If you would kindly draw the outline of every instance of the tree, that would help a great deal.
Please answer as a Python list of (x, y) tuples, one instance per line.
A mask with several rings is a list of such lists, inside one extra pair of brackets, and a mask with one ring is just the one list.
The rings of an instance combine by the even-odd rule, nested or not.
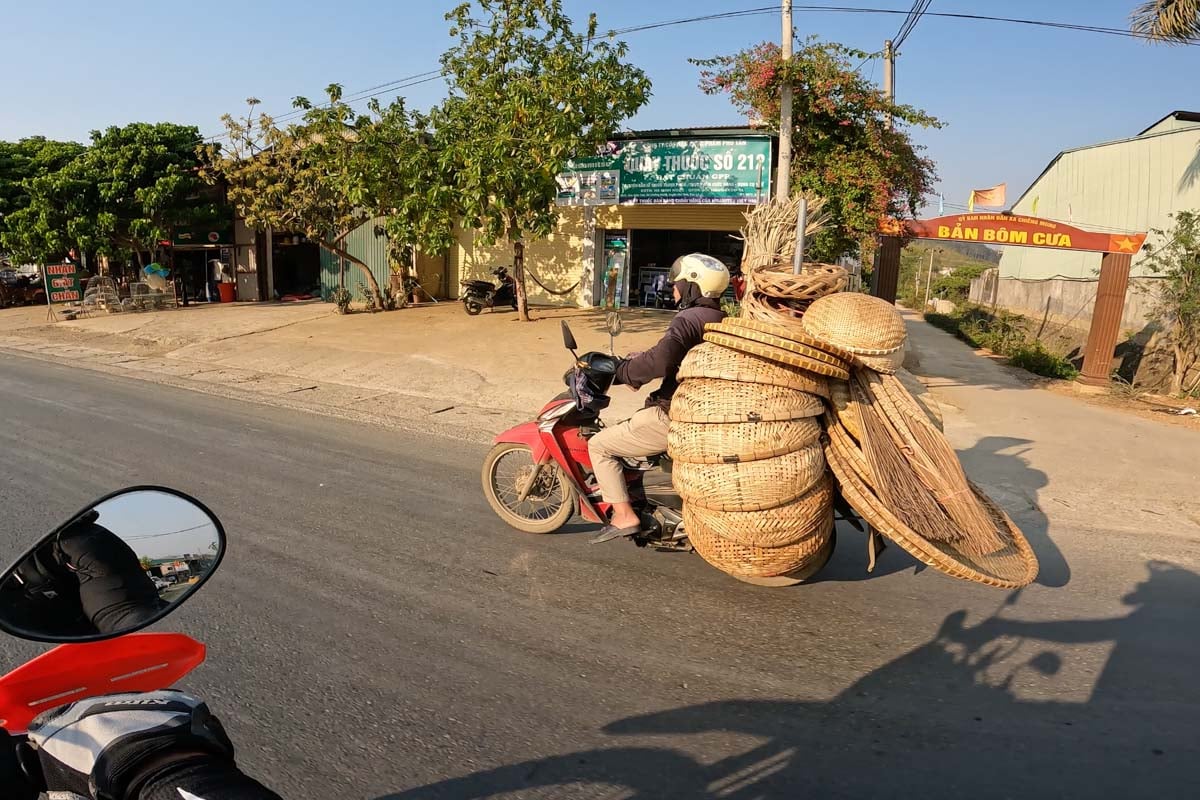
[(51, 140), (39, 136), (22, 139), (16, 142), (0, 142), (0, 233), (4, 228), (4, 218), (28, 206), (30, 199), (27, 185), (28, 181), (59, 170), (85, 150), (84, 146), (75, 142), (63, 142)]
[(1131, 28), (1134, 32), (1173, 44), (1181, 44), (1200, 38), (1200, 0), (1148, 0), (1135, 8), (1131, 15)]
[(204, 188), (199, 178), (196, 149), (201, 140), (197, 127), (168, 123), (136, 123), (91, 133), (91, 145), (60, 168), (26, 181), (29, 203), (6, 219), (5, 243), (17, 256), (45, 262), (73, 247), (115, 257), (136, 256), (140, 262), (142, 252), (152, 252), (175, 226), (194, 224), (217, 216), (219, 207), (201, 196)]
[[(914, 215), (923, 198), (930, 192), (936, 177), (932, 161), (920, 155), (922, 148), (913, 143), (906, 126), (941, 128), (942, 122), (913, 106), (894, 104), (851, 66), (851, 59), (867, 59), (868, 53), (811, 38), (785, 63), (778, 44), (764, 43), (730, 56), (692, 61), (702, 68), (700, 86), (707, 94), (728, 94), (735, 106), (772, 130), (778, 131), (781, 89), (786, 80), (794, 85), (792, 191), (810, 190), (827, 199), (833, 222), (808, 246), (813, 258), (827, 261), (859, 251), (863, 243), (873, 241), (881, 218)], [(889, 129), (889, 117), (897, 123)]]
[(1165, 240), (1165, 244), (1143, 246), (1148, 257), (1141, 263), (1150, 271), (1157, 273), (1162, 279), (1151, 291), (1155, 293), (1154, 305), (1151, 310), (1151, 318), (1161, 325), (1170, 338), (1174, 357), (1174, 367), (1171, 388), (1172, 393), (1177, 394), (1184, 392), (1184, 381), (1192, 367), (1200, 363), (1200, 211), (1181, 211), (1171, 215), (1175, 225), (1171, 231), (1152, 230), (1151, 235)]
[(244, 118), (224, 117), (229, 144), (205, 147), (206, 179), (226, 182), (230, 199), (250, 225), (285, 230), (299, 230), (332, 255), (356, 266), (362, 274), (371, 306), (382, 311), (388, 304), (369, 266), (344, 248), (347, 235), (376, 217), (385, 217), (384, 232), (392, 236), (392, 244), (443, 252), (452, 242), (452, 192), (431, 144), (428, 117), (409, 112), (399, 98), (386, 108), (374, 101), (364, 115), (342, 100), (342, 87), (335, 84), (327, 87), (328, 102), (317, 105), (302, 97), (293, 102), (304, 113), (300, 122), (281, 129), (270, 116), (254, 113), (258, 100), (249, 100), (250, 111)]
[(480, 230), (487, 244), (505, 238), (513, 246), (513, 268), (520, 319), (529, 320), (523, 252), (524, 237), (549, 235), (555, 223), (556, 178), (573, 156), (594, 153), (649, 97), (651, 83), (643, 72), (625, 61), (627, 45), (608, 39), (596, 39), (596, 15), (591, 16), (586, 35), (577, 35), (559, 0), (480, 0), (464, 3), (446, 15), (459, 42), (441, 58), (450, 96), (433, 115), (441, 161), (453, 177), (465, 223)]

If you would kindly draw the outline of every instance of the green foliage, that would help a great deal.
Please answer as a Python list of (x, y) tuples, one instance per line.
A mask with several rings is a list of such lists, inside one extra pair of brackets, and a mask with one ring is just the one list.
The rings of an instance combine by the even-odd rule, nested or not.
[(390, 285), (379, 286), (377, 291), (368, 285), (360, 283), (359, 288), (360, 293), (368, 303), (368, 308), (372, 311), (388, 311), (395, 310), (403, 305), (403, 295), (393, 291)]
[(301, 231), (331, 254), (355, 264), (364, 277), (371, 306), (382, 311), (384, 295), (366, 264), (345, 250), (343, 241), (353, 230), (375, 218), (384, 217), (381, 234), (389, 236), (389, 249), (421, 248), (429, 252), (443, 252), (452, 242), (454, 197), (447, 173), (433, 145), (429, 116), (409, 111), (401, 98), (385, 106), (373, 100), (364, 114), (356, 111), (342, 99), (342, 86), (327, 86), (327, 102), (316, 104), (300, 96), (293, 103), (303, 114), (300, 121), (281, 129), (270, 116), (256, 113), (257, 100), (251, 99), (245, 118), (223, 117), (230, 143), (225, 147), (210, 145), (205, 148), (206, 179), (227, 184), (229, 196), (249, 225)]
[(740, 316), (740, 303), (734, 300), (727, 299), (723, 298), (721, 301), (721, 307), (726, 316), (735, 318)]
[[(592, 153), (647, 101), (651, 82), (642, 71), (626, 62), (626, 44), (596, 37), (597, 18), (591, 16), (586, 35), (577, 35), (559, 0), (477, 0), (463, 3), (445, 16), (451, 23), (450, 35), (459, 39), (441, 58), (450, 96), (433, 113), (436, 143), (443, 168), (450, 174), (466, 225), (480, 229), (485, 243), (507, 238), (517, 251), (524, 236), (545, 236), (552, 231), (555, 221), (556, 178), (573, 156)], [(524, 270), (519, 262), (513, 265), (520, 316), (528, 320)]]
[[(980, 260), (955, 249), (946, 248), (940, 242), (935, 245), (913, 240), (902, 251), (896, 298), (905, 306), (916, 309), (923, 307), (931, 252), (934, 257), (934, 276), (929, 297), (949, 300), (959, 305), (968, 301), (971, 280), (993, 267), (993, 263)], [(942, 276), (937, 273), (946, 269), (952, 270), (950, 275)]]
[(1048, 351), (1041, 342), (1035, 340), (1030, 343), (1023, 343), (1016, 346), (1007, 354), (1011, 365), (1024, 369), (1035, 374), (1050, 378), (1065, 380), (1073, 380), (1078, 377), (1079, 372), (1072, 363), (1063, 358)]
[(198, 128), (170, 123), (136, 123), (91, 133), (91, 145), (71, 158), (72, 146), (58, 143), (46, 155), (51, 161), (62, 163), (62, 167), (24, 181), (28, 194), (28, 205), (5, 218), (4, 244), (20, 258), (47, 261), (74, 247), (116, 257), (153, 250), (159, 240), (169, 237), (172, 227), (197, 224), (211, 220), (221, 212), (215, 204), (201, 198), (203, 186), (196, 173), (196, 150), (201, 141)]
[(951, 315), (932, 313), (923, 315), (927, 322), (956, 336), (976, 348), (985, 348), (1008, 358), (1010, 364), (1044, 377), (1067, 380), (1072, 380), (1078, 376), (1078, 370), (1069, 360), (1048, 350), (1042, 342), (1027, 333), (1024, 317), (1004, 311), (993, 314), (978, 306), (969, 306)]
[(0, 231), (3, 231), (4, 218), (28, 206), (30, 199), (26, 182), (60, 170), (86, 149), (83, 145), (73, 142), (61, 142), (39, 137), (28, 137), (15, 142), (0, 142)]
[(1185, 379), (1192, 366), (1200, 362), (1200, 211), (1181, 211), (1171, 215), (1175, 226), (1168, 232), (1156, 229), (1151, 231), (1151, 238), (1165, 239), (1165, 244), (1143, 246), (1147, 256), (1142, 265), (1156, 273), (1163, 279), (1152, 289), (1154, 300), (1150, 315), (1169, 335), (1174, 353), (1174, 366), (1171, 391), (1176, 394), (1183, 392)]
[(338, 314), (346, 314), (353, 299), (352, 293), (344, 287), (338, 287), (329, 292), (329, 302), (336, 304)]
[[(873, 241), (882, 217), (912, 216), (936, 179), (933, 162), (921, 155), (922, 148), (914, 144), (906, 127), (942, 127), (942, 122), (913, 106), (893, 104), (852, 65), (869, 54), (836, 43), (822, 42), (811, 36), (786, 63), (777, 44), (767, 42), (732, 55), (692, 61), (702, 68), (700, 86), (708, 94), (728, 94), (736, 107), (777, 130), (782, 86), (789, 80), (794, 87), (792, 181), (796, 191), (806, 189), (826, 198), (833, 223), (809, 245), (814, 259), (830, 261), (843, 254), (859, 252), (864, 242)], [(886, 123), (889, 115), (896, 121), (890, 130)]]

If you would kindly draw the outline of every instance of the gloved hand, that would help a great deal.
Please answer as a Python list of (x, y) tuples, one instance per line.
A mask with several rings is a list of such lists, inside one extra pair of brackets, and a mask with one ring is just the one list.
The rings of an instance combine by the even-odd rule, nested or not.
[(68, 792), (83, 798), (123, 800), (137, 795), (143, 785), (157, 774), (192, 759), (205, 758), (233, 764), (235, 750), (219, 721), (211, 715), (203, 702), (179, 691), (165, 690), (147, 693), (116, 694), (91, 698), (45, 712), (34, 719), (28, 731), (28, 741), (39, 758), (47, 792)]

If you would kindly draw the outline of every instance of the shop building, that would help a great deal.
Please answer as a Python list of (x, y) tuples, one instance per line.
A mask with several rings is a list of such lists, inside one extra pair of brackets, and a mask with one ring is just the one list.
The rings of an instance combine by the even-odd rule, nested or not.
[[(559, 179), (559, 223), (548, 237), (526, 242), (525, 256), (530, 302), (549, 305), (657, 307), (670, 304), (670, 287), (665, 284), (669, 268), (678, 255), (704, 251), (736, 269), (741, 262), (744, 214), (770, 197), (774, 157), (773, 139), (747, 126), (637, 132), (611, 141), (605, 151), (592, 158), (575, 160)], [(512, 246), (506, 241), (484, 246), (475, 230), (460, 229), (446, 261), (448, 278), (456, 289), (460, 280), (489, 279), (493, 267), (512, 264)]]

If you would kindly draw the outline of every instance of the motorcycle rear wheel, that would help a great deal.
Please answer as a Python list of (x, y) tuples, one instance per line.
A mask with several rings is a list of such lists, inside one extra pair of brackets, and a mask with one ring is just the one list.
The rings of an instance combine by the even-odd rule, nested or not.
[(574, 487), (567, 481), (558, 464), (552, 462), (543, 466), (536, 478), (537, 484), (523, 501), (516, 501), (533, 471), (534, 464), (530, 450), (526, 445), (515, 443), (501, 443), (492, 448), (484, 460), (481, 477), (484, 494), (494, 512), (509, 526), (528, 533), (542, 534), (555, 532), (568, 522), (575, 512), (577, 497)]
[(483, 306), (477, 302), (471, 301), (464, 301), (464, 307), (467, 314), (473, 316), (480, 314), (483, 309)]

